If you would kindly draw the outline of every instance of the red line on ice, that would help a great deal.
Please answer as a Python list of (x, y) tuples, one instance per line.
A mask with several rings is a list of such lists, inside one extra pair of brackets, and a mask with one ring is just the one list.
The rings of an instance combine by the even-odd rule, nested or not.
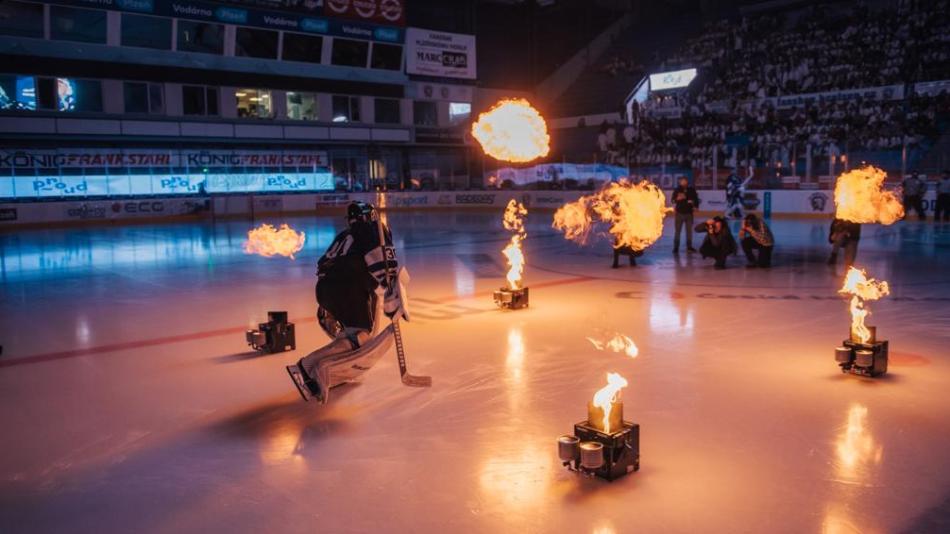
[[(12, 359), (0, 360), (0, 368), (10, 367), (106, 353), (112, 352), (208, 338), (239, 333), (247, 330), (245, 326), (240, 326), (155, 338), (82, 348), (56, 352), (44, 353)], [(573, 277), (570, 278), (532, 284), (530, 288), (540, 288), (560, 286), (595, 280), (591, 277)], [(445, 297), (431, 300), (442, 303), (491, 295), (493, 291), (487, 291), (470, 295)], [(310, 316), (301, 318), (293, 318), (291, 322), (298, 323), (315, 322), (315, 317)]]

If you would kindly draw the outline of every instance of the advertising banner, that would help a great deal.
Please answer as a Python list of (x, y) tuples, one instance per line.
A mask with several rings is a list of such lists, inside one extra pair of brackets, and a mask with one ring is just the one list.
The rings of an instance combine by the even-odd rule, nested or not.
[(406, 32), (406, 68), (408, 73), (412, 74), (451, 78), (476, 79), (476, 41), (474, 35), (458, 34), (418, 28), (408, 28)]
[(819, 92), (768, 98), (775, 107), (780, 108), (800, 107), (809, 104), (830, 101), (873, 100), (899, 100), (904, 98), (904, 84), (846, 90)]
[(10, 170), (71, 169), (104, 168), (109, 169), (136, 168), (193, 168), (225, 167), (230, 168), (253, 167), (264, 167), (327, 168), (329, 163), (326, 151), (262, 151), (234, 150), (175, 150), (153, 149), (78, 149), (0, 150), (0, 174)]
[(404, 0), (325, 0), (325, 15), (343, 17), (380, 24), (401, 26), (405, 24), (405, 9)]

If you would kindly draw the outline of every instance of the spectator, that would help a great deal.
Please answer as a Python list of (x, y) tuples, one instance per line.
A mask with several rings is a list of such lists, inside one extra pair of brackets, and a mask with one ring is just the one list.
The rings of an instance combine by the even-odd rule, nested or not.
[(693, 222), (693, 213), (700, 203), (698, 195), (695, 189), (689, 185), (687, 177), (680, 177), (678, 186), (673, 190), (672, 197), (675, 208), (675, 233), (673, 250), (674, 254), (678, 253), (680, 241), (681, 231), (685, 225), (686, 231), (687, 252), (696, 252), (692, 242)]
[(737, 249), (735, 241), (728, 227), (726, 220), (721, 216), (717, 216), (695, 226), (695, 232), (707, 234), (699, 250), (703, 258), (715, 258), (714, 268), (718, 269), (726, 269), (726, 260), (729, 255), (735, 254)]
[(903, 181), (903, 199), (905, 218), (910, 215), (911, 208), (916, 211), (920, 220), (922, 221), (926, 220), (925, 210), (923, 204), (923, 197), (926, 191), (927, 187), (926, 183), (920, 179), (917, 172), (914, 172)]
[(743, 225), (738, 234), (742, 248), (747, 259), (747, 268), (769, 268), (771, 264), (771, 258), (774, 245), (774, 236), (765, 221), (760, 219), (754, 214), (747, 214), (744, 219)]
[(861, 233), (861, 224), (841, 219), (836, 218), (832, 221), (829, 233), (829, 241), (832, 245), (832, 251), (827, 263), (830, 265), (835, 265), (837, 261), (838, 251), (843, 248), (845, 252), (844, 262), (846, 267), (852, 266), (855, 260)]
[(937, 184), (937, 192), (936, 205), (934, 215), (934, 222), (942, 221), (946, 222), (950, 221), (950, 170), (944, 170), (941, 180)]

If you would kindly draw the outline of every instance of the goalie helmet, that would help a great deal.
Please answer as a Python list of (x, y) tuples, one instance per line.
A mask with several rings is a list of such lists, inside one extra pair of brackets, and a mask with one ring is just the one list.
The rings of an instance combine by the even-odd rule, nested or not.
[(377, 221), (377, 213), (375, 208), (370, 204), (358, 201), (354, 201), (349, 204), (347, 208), (347, 222), (352, 225), (354, 222), (358, 221), (370, 223)]

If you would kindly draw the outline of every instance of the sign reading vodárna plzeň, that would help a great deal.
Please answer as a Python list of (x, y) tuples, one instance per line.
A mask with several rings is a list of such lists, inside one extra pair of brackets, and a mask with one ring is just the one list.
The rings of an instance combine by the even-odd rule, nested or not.
[(406, 32), (406, 69), (409, 74), (454, 78), (476, 79), (476, 39), (474, 35), (459, 34), (418, 28), (408, 28)]

